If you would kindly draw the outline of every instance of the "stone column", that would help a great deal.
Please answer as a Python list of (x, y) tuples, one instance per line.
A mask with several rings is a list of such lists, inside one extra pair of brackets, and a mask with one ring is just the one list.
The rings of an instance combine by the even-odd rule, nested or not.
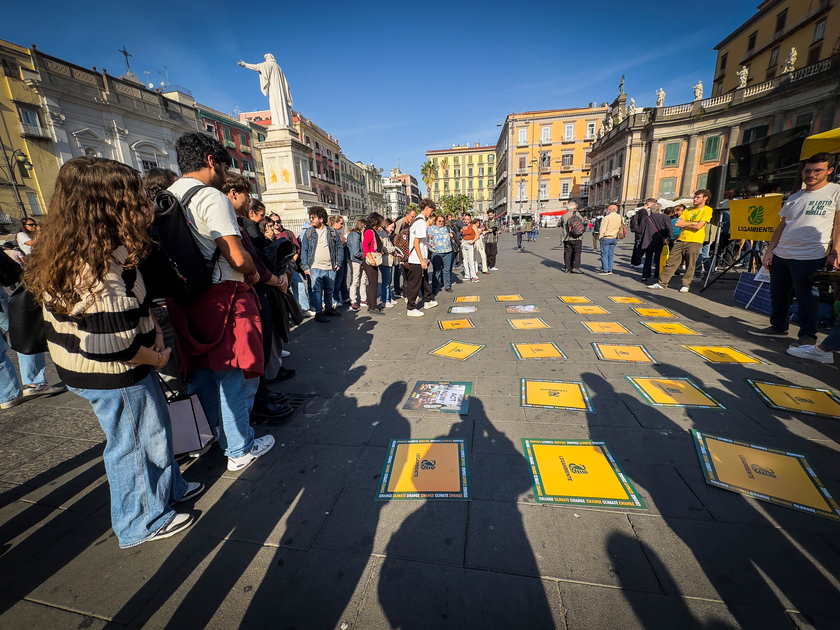
[(692, 134), (688, 139), (685, 161), (682, 180), (680, 188), (680, 196), (683, 197), (691, 196), (693, 192), (693, 183), (695, 170), (697, 162), (697, 152), (698, 138), (697, 134)]
[(659, 150), (662, 143), (659, 139), (651, 142), (647, 157), (648, 161), (645, 175), (644, 186), (644, 198), (656, 197), (655, 184), (656, 174), (658, 167)]

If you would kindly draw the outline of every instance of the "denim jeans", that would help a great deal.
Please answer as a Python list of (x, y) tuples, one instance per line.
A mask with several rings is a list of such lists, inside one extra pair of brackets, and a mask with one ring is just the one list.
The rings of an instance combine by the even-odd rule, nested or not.
[(827, 349), (836, 352), (840, 351), (840, 317), (838, 317), (836, 322), (826, 338), (822, 341), (821, 345)]
[(17, 398), (21, 393), (20, 385), (14, 365), (8, 355), (9, 347), (4, 338), (0, 334), (0, 403), (8, 402)]
[(172, 434), (166, 402), (156, 375), (154, 373), (132, 386), (120, 389), (102, 390), (69, 388), (76, 394), (89, 401), (106, 436), (106, 444), (103, 457), (110, 489), (112, 526), (122, 548), (132, 547), (146, 541), (174, 518), (176, 512), (169, 506), (184, 494), (186, 487), (172, 450)]
[(789, 328), (790, 294), (793, 289), (798, 305), (799, 338), (804, 336), (816, 339), (819, 320), (819, 298), (812, 293), (814, 273), (823, 266), (825, 259), (800, 260), (786, 259), (774, 255), (769, 269), (771, 278), (770, 289), (771, 308), (770, 323), (775, 330), (785, 331)]
[(333, 300), (338, 303), (348, 299), (349, 299), (349, 290), (346, 282), (349, 262), (348, 262), (346, 255), (340, 268), (336, 273)]
[(618, 238), (603, 238), (600, 240), (601, 250), (601, 262), (603, 270), (608, 271), (613, 271), (614, 253)]
[(194, 371), (188, 392), (197, 394), (209, 423), (215, 432), (218, 431), (219, 443), (227, 457), (237, 458), (249, 453), (253, 444), (254, 432), (249, 423), (249, 416), (257, 388), (252, 382), (260, 379), (252, 379), (246, 382), (242, 370), (238, 369), (215, 371), (207, 368)]
[(704, 243), (700, 250), (697, 262), (695, 266), (695, 274), (699, 275), (704, 273), (704, 268), (711, 257), (709, 251), (710, 243)]
[(310, 277), (312, 285), (312, 298), (311, 305), (316, 313), (321, 313), (324, 306), (328, 309), (332, 308), (333, 293), (336, 273), (334, 270), (325, 270), (312, 268), (310, 271)]
[(432, 289), (433, 293), (438, 293), (441, 288), (451, 289), (451, 280), (452, 266), (454, 258), (454, 252), (450, 251), (445, 253), (441, 253), (433, 252), (431, 259), (433, 269), (432, 284)]
[[(45, 374), (45, 354), (26, 355), (17, 353), (21, 376), (20, 381), (23, 385), (37, 385), (46, 383)], [(9, 328), (8, 303), (8, 296), (4, 287), (0, 286), (0, 303), (2, 303), (2, 312), (0, 312), (0, 328), (3, 332), (7, 332)], [(3, 342), (6, 348), (4, 355), (8, 352), (9, 346)], [(0, 402), (8, 401), (5, 399)]]
[(294, 272), (292, 280), (292, 287), (293, 293), (302, 311), (310, 311), (310, 305), (306, 281), (298, 272)]
[(380, 292), (380, 299), (383, 304), (387, 304), (394, 299), (394, 292), (392, 284), (393, 267), (389, 265), (380, 265), (379, 269), (381, 276), (379, 288)]

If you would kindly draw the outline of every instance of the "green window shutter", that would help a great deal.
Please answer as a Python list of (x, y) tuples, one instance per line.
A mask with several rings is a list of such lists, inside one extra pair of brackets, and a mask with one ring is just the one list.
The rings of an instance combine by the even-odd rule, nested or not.
[(697, 185), (697, 189), (703, 189), (707, 187), (708, 175), (709, 174), (705, 173), (698, 176)]
[(706, 138), (704, 150), (704, 161), (717, 160), (720, 146), (720, 136), (711, 136)]
[(677, 165), (679, 160), (680, 144), (678, 143), (670, 143), (666, 146), (665, 161), (665, 166), (673, 166)]

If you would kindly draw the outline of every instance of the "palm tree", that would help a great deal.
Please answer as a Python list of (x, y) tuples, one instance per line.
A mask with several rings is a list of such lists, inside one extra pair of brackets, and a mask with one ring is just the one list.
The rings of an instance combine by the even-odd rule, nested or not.
[(436, 167), (431, 160), (427, 160), (421, 167), (421, 176), (427, 189), (427, 196), (431, 198), (433, 197), (431, 188), (436, 178)]

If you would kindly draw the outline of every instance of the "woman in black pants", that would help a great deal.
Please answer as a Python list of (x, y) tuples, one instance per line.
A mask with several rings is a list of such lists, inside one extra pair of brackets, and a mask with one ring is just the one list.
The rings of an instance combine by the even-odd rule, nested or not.
[(672, 229), (670, 218), (661, 212), (661, 204), (655, 203), (649, 208), (649, 214), (639, 222), (640, 246), (644, 254), (644, 265), (642, 275), (642, 282), (649, 280), (652, 276), (659, 279), (660, 257), (664, 245), (670, 238)]
[(382, 242), (378, 232), (382, 227), (384, 219), (380, 214), (374, 212), (366, 217), (367, 226), (362, 235), (362, 248), (364, 259), (361, 265), (361, 269), (366, 275), (368, 280), (367, 293), (368, 315), (382, 315), (385, 311), (378, 307), (378, 264), (374, 258), (378, 258), (381, 263), (381, 255), (383, 251)]

